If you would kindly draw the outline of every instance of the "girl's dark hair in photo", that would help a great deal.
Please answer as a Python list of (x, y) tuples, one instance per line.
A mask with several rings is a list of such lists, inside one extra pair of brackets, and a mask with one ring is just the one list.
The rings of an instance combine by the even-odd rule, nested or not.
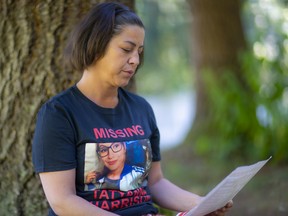
[[(134, 12), (124, 5), (119, 3), (112, 2), (110, 3), (100, 3), (93, 7), (90, 11), (81, 21), (75, 28), (72, 32), (67, 44), (66, 48), (64, 52), (64, 56), (67, 64), (74, 70), (81, 72), (88, 67), (94, 64), (97, 60), (101, 59), (104, 55), (108, 44), (112, 37), (116, 35), (121, 33), (123, 29), (126, 25), (135, 25), (144, 28), (144, 26), (141, 20)], [(140, 62), (139, 67), (143, 60), (143, 51), (140, 55)]]

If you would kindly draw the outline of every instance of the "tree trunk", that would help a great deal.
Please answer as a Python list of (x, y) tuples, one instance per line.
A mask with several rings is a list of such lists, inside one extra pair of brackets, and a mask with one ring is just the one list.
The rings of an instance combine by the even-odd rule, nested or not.
[[(72, 85), (80, 78), (81, 74), (71, 71), (67, 71), (64, 67), (62, 61), (62, 54), (66, 40), (72, 28), (79, 20), (79, 18), (89, 10), (93, 4), (101, 1), (75, 1), (71, 0), (43, 1), (36, 0), (26, 1), (22, 0), (18, 1), (1, 0), (0, 5), (0, 42), (0, 95), (1, 99), (0, 108), (0, 165), (1, 169), (0, 186), (1, 191), (0, 196), (0, 215), (47, 215), (47, 203), (44, 197), (38, 176), (33, 172), (33, 168), (31, 160), (31, 143), (35, 125), (36, 115), (41, 105), (50, 97)], [(124, 3), (134, 9), (134, 0), (118, 1)]]
[[(207, 87), (203, 78), (203, 69), (211, 69), (220, 76), (224, 69), (234, 69), (235, 74), (241, 72), (237, 69), (239, 65), (238, 58), (239, 51), (245, 47), (245, 42), (240, 17), (240, 6), (239, 1), (235, 0), (231, 1), (227, 0), (212, 1), (208, 0), (190, 0), (189, 2), (191, 6), (192, 16), (192, 46), (193, 64), (196, 70), (196, 82), (197, 102), (196, 121), (201, 121), (207, 114), (209, 107), (207, 107)], [(241, 77), (241, 73), (237, 76)]]
[[(196, 73), (195, 77), (196, 93), (196, 115), (191, 129), (186, 141), (190, 143), (196, 141), (201, 136), (207, 136), (211, 133), (221, 136), (217, 122), (215, 124), (215, 104), (212, 99), (217, 100), (223, 95), (217, 95), (220, 97), (216, 99), (210, 93), (214, 91), (213, 85), (209, 85), (209, 81), (221, 88), (221, 93), (229, 92), (232, 80), (227, 80), (227, 72), (232, 77), (242, 95), (247, 94), (241, 100), (247, 96), (249, 98), (249, 91), (241, 67), (239, 55), (246, 47), (245, 38), (241, 21), (241, 1), (237, 0), (220, 0), (216, 1), (206, 0), (188, 0), (191, 8), (192, 16), (192, 24), (191, 28), (192, 34), (192, 58)], [(231, 113), (227, 112), (225, 118), (219, 120), (229, 122), (231, 128), (238, 124), (240, 115), (238, 116), (232, 114), (235, 110), (235, 104), (226, 104), (231, 107)], [(251, 122), (257, 122), (255, 112), (255, 108), (252, 103), (247, 115), (251, 115)], [(245, 128), (238, 131), (241, 136), (242, 141), (249, 139), (245, 134), (249, 129), (249, 125)], [(249, 101), (242, 101), (241, 104), (249, 104)]]

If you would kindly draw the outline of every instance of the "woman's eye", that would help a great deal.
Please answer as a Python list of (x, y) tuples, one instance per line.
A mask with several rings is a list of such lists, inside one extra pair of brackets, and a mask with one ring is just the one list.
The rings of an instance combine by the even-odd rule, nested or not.
[(128, 49), (122, 48), (123, 51), (128, 53), (129, 52), (132, 50)]
[(101, 153), (107, 152), (107, 149), (103, 149), (105, 148), (101, 149), (100, 150)]

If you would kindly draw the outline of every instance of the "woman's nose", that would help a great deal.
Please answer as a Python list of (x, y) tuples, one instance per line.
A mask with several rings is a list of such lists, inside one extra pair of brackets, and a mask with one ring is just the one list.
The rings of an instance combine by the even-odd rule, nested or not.
[(138, 52), (134, 52), (129, 59), (128, 63), (134, 65), (139, 65), (140, 61), (140, 57)]
[(108, 152), (107, 157), (110, 158), (111, 156), (112, 151), (110, 147), (108, 150)]

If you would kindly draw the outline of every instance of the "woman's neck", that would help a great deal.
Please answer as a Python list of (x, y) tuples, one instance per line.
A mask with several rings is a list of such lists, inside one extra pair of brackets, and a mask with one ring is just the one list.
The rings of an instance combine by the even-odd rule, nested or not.
[(107, 108), (115, 108), (117, 105), (119, 100), (118, 99), (118, 88), (112, 87), (108, 87), (101, 83), (96, 79), (94, 79), (90, 76), (84, 73), (80, 80), (76, 85), (79, 90), (88, 98), (96, 104), (102, 107)]
[(108, 178), (113, 180), (117, 180), (120, 179), (122, 171), (123, 171), (124, 165), (123, 166), (120, 170), (120, 168), (118, 169), (109, 171), (109, 173), (107, 175)]

